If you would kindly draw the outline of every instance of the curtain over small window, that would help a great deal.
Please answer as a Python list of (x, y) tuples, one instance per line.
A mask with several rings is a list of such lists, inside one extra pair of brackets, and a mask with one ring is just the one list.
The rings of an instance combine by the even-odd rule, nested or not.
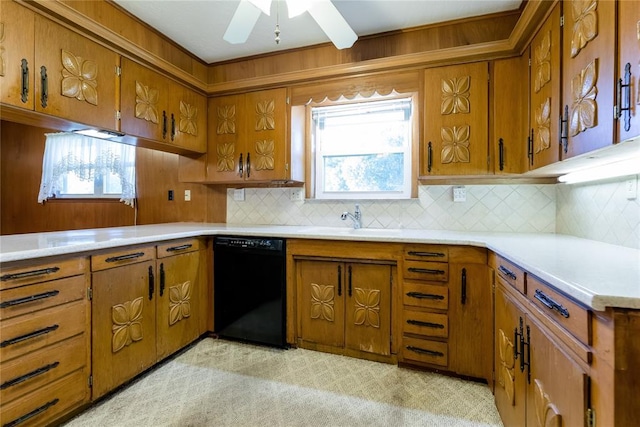
[(73, 133), (46, 134), (45, 149), (41, 184), (37, 202), (42, 203), (51, 197), (117, 197), (127, 205), (134, 207), (135, 195), (135, 147), (111, 141), (93, 138)]

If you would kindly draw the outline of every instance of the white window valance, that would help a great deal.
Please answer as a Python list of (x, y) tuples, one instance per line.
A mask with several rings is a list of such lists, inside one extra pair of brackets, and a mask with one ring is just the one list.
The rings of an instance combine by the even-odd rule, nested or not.
[(135, 196), (135, 147), (117, 142), (93, 138), (78, 134), (65, 132), (65, 133), (46, 134), (41, 185), (37, 202), (42, 203), (60, 192), (62, 188), (62, 178), (65, 174), (72, 173), (82, 180), (92, 182), (96, 175), (112, 173), (119, 177), (122, 188), (121, 201), (130, 206), (134, 206)]

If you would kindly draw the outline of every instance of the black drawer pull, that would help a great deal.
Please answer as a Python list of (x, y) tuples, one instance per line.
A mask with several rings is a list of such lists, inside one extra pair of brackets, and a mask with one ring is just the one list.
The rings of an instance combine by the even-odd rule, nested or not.
[(501, 272), (508, 277), (513, 280), (517, 280), (517, 275), (505, 267), (501, 265), (499, 267), (499, 271)]
[(549, 309), (557, 311), (561, 315), (566, 318), (570, 317), (569, 311), (563, 306), (547, 295), (542, 291), (540, 289), (536, 289), (534, 296), (540, 302)]
[(438, 329), (444, 329), (445, 325), (437, 323), (420, 321), (411, 319), (410, 319), (406, 321), (408, 324), (413, 325), (427, 327)]
[(11, 300), (0, 303), (0, 308), (5, 308), (31, 302), (48, 298), (53, 297), (59, 294), (59, 290), (55, 290), (47, 292), (33, 295), (25, 297)]
[(0, 277), (0, 281), (5, 281), (26, 278), (39, 275), (50, 274), (55, 273), (61, 269), (58, 267), (52, 267), (48, 268), (40, 269), (19, 273), (11, 274), (7, 274)]
[(10, 422), (3, 425), (3, 427), (13, 427), (18, 425), (44, 412), (59, 402), (58, 397), (52, 400), (30, 412)]
[(410, 292), (406, 293), (406, 295), (412, 298), (422, 299), (439, 300), (444, 300), (444, 296), (442, 295), (431, 294), (427, 294), (419, 292)]
[(405, 348), (416, 353), (439, 357), (443, 357), (444, 353), (437, 351), (428, 350), (413, 346), (406, 346)]
[(16, 378), (9, 380), (5, 382), (0, 385), (0, 390), (3, 390), (12, 386), (16, 385), (33, 378), (45, 373), (55, 368), (60, 364), (57, 360), (56, 362), (49, 364), (28, 373)]
[(433, 252), (413, 251), (409, 251), (408, 254), (412, 256), (427, 257), (445, 257), (445, 253)]
[(445, 273), (445, 270), (429, 269), (410, 267), (408, 271), (416, 273), (428, 274), (437, 275), (441, 275)]
[(3, 348), (7, 346), (11, 345), (33, 338), (43, 335), (47, 334), (58, 329), (59, 327), (58, 323), (53, 325), (45, 328), (17, 337), (6, 340), (0, 343), (0, 348)]
[(166, 252), (172, 252), (184, 250), (191, 248), (194, 245), (190, 244), (186, 244), (182, 245), (173, 247), (167, 248)]
[(133, 259), (138, 258), (142, 256), (144, 256), (144, 252), (137, 252), (139, 253), (135, 253), (124, 255), (107, 258), (105, 261), (108, 262), (116, 262), (120, 261)]

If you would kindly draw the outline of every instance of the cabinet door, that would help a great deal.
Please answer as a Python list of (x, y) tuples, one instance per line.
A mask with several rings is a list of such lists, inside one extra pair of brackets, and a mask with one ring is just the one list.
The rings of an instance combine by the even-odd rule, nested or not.
[(241, 120), (242, 111), (244, 107), (244, 99), (242, 95), (234, 95), (221, 97), (210, 98), (208, 102), (208, 140), (206, 174), (207, 182), (217, 183), (222, 182), (226, 183), (243, 182), (245, 174), (244, 165), (246, 156), (244, 144), (241, 139), (241, 130), (244, 126)]
[(562, 157), (567, 158), (591, 151), (612, 144), (614, 136), (613, 116), (615, 76), (616, 18), (615, 14), (617, 2), (605, 0), (574, 1), (564, 3), (563, 56), (563, 103), (568, 111), (568, 121), (566, 125), (568, 136), (568, 144), (563, 147)]
[(390, 299), (392, 283), (392, 267), (388, 265), (362, 264), (353, 263), (346, 265), (345, 320), (345, 348), (382, 355), (390, 355), (390, 325), (391, 321), (390, 310)]
[(206, 114), (207, 110), (207, 101), (205, 96), (201, 95), (175, 82), (169, 107), (172, 117), (171, 126), (171, 130), (174, 136), (172, 143), (194, 152), (205, 153), (207, 148), (207, 118)]
[(421, 161), (421, 176), (454, 175), (476, 175), (488, 173), (488, 66), (486, 62), (429, 69), (425, 70), (425, 103), (424, 138), (425, 144)]
[[(116, 109), (116, 68), (119, 64), (119, 55), (37, 14), (36, 19), (35, 54), (37, 98), (34, 103), (36, 111), (106, 129), (117, 130)], [(42, 75), (47, 74), (44, 81)]]
[(488, 267), (484, 264), (450, 264), (450, 317), (450, 366), (457, 374), (490, 380), (493, 370), (493, 319), (492, 290), (490, 284)]
[(26, 8), (12, 1), (4, 1), (0, 10), (0, 102), (29, 109), (34, 109), (34, 76), (36, 72), (36, 66), (34, 62), (34, 13)]
[(159, 280), (156, 305), (157, 313), (156, 336), (157, 357), (161, 359), (171, 354), (195, 340), (199, 335), (199, 314), (202, 280), (200, 276), (199, 257), (200, 253), (196, 251), (157, 260)]
[(561, 4), (558, 3), (540, 29), (531, 44), (530, 115), (529, 121), (530, 125), (528, 152), (528, 166), (530, 170), (560, 161), (559, 134), (560, 101), (561, 91), (560, 79), (561, 63), (561, 28), (560, 24)]
[(344, 347), (344, 295), (347, 290), (344, 281), (344, 273), (345, 265), (339, 262), (309, 261), (298, 261), (296, 265), (299, 297), (299, 334), (303, 341), (336, 347)]
[[(624, 108), (629, 107), (629, 111), (622, 111), (618, 122), (618, 142), (640, 135), (640, 15), (640, 8), (637, 2), (631, 1), (619, 1), (618, 6), (618, 35), (619, 59), (618, 63), (619, 77), (631, 85), (623, 91), (622, 99), (617, 101)], [(627, 78), (627, 68), (629, 73)]]
[(587, 374), (558, 347), (557, 340), (538, 322), (529, 317), (526, 332), (530, 347), (529, 367), (530, 373), (527, 388), (527, 426), (585, 426), (585, 417), (587, 406)]
[(156, 310), (154, 270), (155, 260), (141, 263), (93, 272), (92, 330), (93, 334), (92, 350), (93, 382), (93, 399), (99, 397), (130, 379), (156, 362)]
[(519, 328), (520, 322), (524, 322), (524, 315), (522, 309), (506, 294), (501, 285), (496, 285), (495, 296), (495, 379), (494, 394), (496, 405), (502, 421), (505, 426), (523, 426), (525, 421), (526, 378), (520, 368), (522, 357), (519, 353), (519, 336), (514, 335)]

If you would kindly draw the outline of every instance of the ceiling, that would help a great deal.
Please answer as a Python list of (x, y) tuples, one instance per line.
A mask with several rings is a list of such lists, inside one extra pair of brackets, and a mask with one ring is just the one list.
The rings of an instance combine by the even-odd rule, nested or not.
[[(212, 63), (329, 42), (328, 38), (308, 12), (289, 20), (285, 0), (272, 1), (270, 17), (262, 13), (246, 43), (233, 45), (223, 40), (223, 35), (241, 0), (112, 0), (117, 4), (163, 34), (206, 63)], [(332, 0), (336, 7), (358, 36), (362, 36), (419, 26), (456, 19), (518, 9), (523, 0)], [(279, 21), (281, 42), (277, 45), (273, 39), (277, 16)]]

